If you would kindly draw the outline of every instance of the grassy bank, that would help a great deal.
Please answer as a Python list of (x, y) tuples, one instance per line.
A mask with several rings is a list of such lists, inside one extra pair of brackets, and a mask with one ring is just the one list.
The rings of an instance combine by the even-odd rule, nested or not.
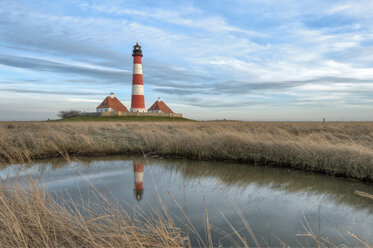
[(103, 122), (101, 121), (110, 122), (114, 121), (116, 122), (120, 121), (129, 122), (133, 121), (142, 122), (147, 122), (152, 121), (161, 122), (159, 121), (166, 122), (171, 122), (190, 121), (194, 121), (189, 119), (180, 117), (167, 117), (145, 116), (95, 116), (81, 116), (77, 117), (73, 117), (64, 119), (57, 120), (55, 121), (64, 122), (87, 122), (98, 121)]
[(144, 153), (204, 160), (226, 160), (240, 162), (254, 162), (276, 166), (284, 166), (298, 169), (323, 172), (332, 175), (345, 176), (364, 180), (373, 181), (373, 123), (288, 123), (280, 122), (274, 123), (264, 122), (162, 122), (64, 122), (25, 122), (21, 123), (0, 123), (0, 156), (3, 162), (27, 162), (34, 158), (75, 155), (124, 154)]

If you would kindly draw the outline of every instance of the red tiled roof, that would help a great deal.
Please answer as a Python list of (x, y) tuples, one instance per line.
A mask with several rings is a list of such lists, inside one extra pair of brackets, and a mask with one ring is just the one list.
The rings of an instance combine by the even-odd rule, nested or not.
[(95, 109), (102, 108), (111, 108), (116, 112), (120, 111), (124, 112), (128, 112), (127, 108), (119, 101), (116, 97), (112, 98), (109, 96), (103, 100), (103, 102)]
[(162, 101), (158, 101), (158, 100), (147, 110), (149, 111), (153, 111), (160, 110), (164, 112), (165, 113), (175, 113)]

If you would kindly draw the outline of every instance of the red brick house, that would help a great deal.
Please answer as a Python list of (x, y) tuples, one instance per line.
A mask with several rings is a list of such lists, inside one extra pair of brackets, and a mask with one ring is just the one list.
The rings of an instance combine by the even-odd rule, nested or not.
[(106, 97), (103, 101), (96, 109), (97, 112), (120, 112), (118, 111), (124, 112), (128, 112), (128, 110), (115, 96), (114, 98), (114, 93), (110, 93), (110, 96)]
[(174, 113), (162, 100), (161, 102), (159, 97), (158, 99), (147, 111), (147, 112), (154, 113), (166, 113), (170, 114)]

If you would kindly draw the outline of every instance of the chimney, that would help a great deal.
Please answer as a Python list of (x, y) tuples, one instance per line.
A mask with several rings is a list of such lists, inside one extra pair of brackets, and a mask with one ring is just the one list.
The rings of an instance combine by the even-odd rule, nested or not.
[(114, 93), (110, 93), (110, 98), (113, 99), (114, 97)]
[(158, 97), (158, 102), (160, 102), (160, 97)]

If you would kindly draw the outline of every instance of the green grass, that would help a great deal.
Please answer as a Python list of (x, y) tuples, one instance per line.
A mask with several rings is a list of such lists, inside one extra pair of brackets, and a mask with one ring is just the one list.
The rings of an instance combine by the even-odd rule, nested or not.
[(179, 117), (162, 117), (142, 116), (86, 116), (84, 117), (75, 117), (57, 120), (55, 121), (69, 122), (100, 121), (122, 121), (126, 122), (137, 121), (148, 121), (146, 122), (153, 121), (157, 121), (155, 122), (162, 121), (170, 122), (179, 121), (193, 121), (193, 120), (185, 118)]

